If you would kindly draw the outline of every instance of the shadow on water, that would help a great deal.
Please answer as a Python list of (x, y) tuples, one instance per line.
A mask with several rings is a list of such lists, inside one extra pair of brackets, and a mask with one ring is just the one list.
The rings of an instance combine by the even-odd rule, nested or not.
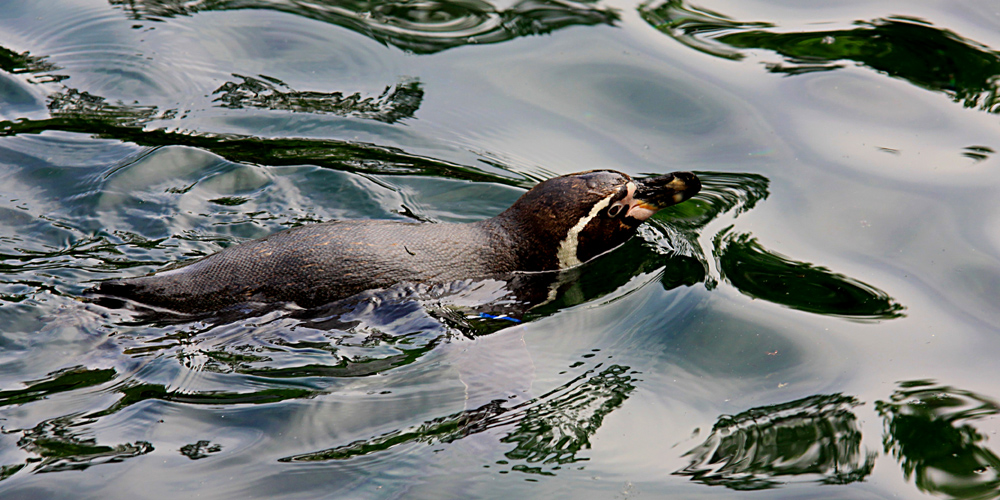
[[(815, 481), (827, 484), (842, 484), (867, 480), (874, 468), (877, 452), (861, 450), (862, 437), (857, 410), (862, 404), (855, 397), (833, 394), (812, 396), (791, 402), (755, 408), (733, 416), (721, 416), (706, 440), (685, 455), (690, 458), (690, 465), (674, 473), (704, 484), (740, 490), (772, 489), (794, 481)], [(913, 481), (921, 491), (947, 498), (966, 499), (996, 498), (1000, 493), (1000, 458), (984, 444), (988, 438), (973, 426), (975, 421), (996, 415), (1000, 410), (996, 402), (971, 392), (921, 380), (903, 382), (887, 401), (875, 401), (874, 408), (884, 425), (882, 440), (885, 452), (899, 462), (905, 479)]]
[(283, 12), (344, 27), (384, 44), (417, 54), (429, 54), (464, 45), (499, 43), (523, 36), (546, 34), (569, 26), (614, 25), (619, 19), (619, 14), (612, 8), (598, 8), (596, 0), (522, 0), (504, 9), (484, 0), (458, 1), (439, 0), (427, 2), (373, 0), (290, 2), (261, 0), (239, 1), (130, 1), (110, 0), (111, 5), (121, 8), (133, 19), (159, 20), (164, 18), (208, 12), (249, 9), (263, 9)]
[(781, 56), (782, 60), (765, 63), (768, 71), (788, 75), (834, 70), (852, 62), (925, 89), (946, 94), (957, 103), (992, 113), (1000, 112), (999, 89), (1000, 53), (974, 41), (920, 19), (897, 17), (854, 22), (855, 28), (824, 31), (788, 31), (767, 22), (739, 22), (719, 13), (701, 9), (682, 0), (645, 3), (638, 9), (641, 15), (650, 25), (689, 47), (715, 56), (733, 59), (743, 59), (745, 50), (760, 49), (771, 51)]

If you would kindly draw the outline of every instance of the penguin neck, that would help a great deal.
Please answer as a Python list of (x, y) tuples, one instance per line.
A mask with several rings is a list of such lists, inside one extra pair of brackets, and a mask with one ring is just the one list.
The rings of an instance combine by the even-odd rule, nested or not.
[(553, 226), (551, 222), (547, 224), (542, 223), (534, 213), (524, 213), (515, 205), (495, 217), (477, 223), (489, 237), (489, 243), (497, 252), (499, 260), (510, 266), (512, 271), (551, 271), (560, 269), (557, 253), (560, 242), (565, 238), (565, 231)]

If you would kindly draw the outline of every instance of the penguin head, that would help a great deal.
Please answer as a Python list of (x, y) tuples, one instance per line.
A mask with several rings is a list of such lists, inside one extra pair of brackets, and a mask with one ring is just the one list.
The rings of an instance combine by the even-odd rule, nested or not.
[(532, 261), (531, 270), (545, 270), (564, 269), (579, 265), (622, 244), (632, 236), (640, 224), (661, 209), (688, 199), (700, 190), (701, 184), (697, 176), (688, 172), (679, 172), (637, 180), (623, 173), (611, 170), (593, 170), (553, 178), (536, 185), (499, 217), (511, 222), (523, 240), (519, 243), (525, 255)]

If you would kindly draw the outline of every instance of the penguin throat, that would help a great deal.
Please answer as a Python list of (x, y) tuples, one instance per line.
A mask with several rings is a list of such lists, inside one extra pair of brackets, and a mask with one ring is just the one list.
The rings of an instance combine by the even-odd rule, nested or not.
[(596, 203), (587, 215), (581, 218), (574, 226), (570, 228), (565, 238), (561, 241), (557, 252), (557, 256), (559, 269), (565, 269), (577, 266), (583, 263), (579, 259), (577, 254), (579, 243), (579, 234), (587, 225), (594, 218), (605, 208), (609, 205), (614, 195), (614, 193)]

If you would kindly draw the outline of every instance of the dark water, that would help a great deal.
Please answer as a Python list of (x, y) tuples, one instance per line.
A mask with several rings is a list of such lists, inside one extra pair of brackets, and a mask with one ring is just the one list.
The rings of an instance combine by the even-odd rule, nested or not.
[[(77, 1), (0, 3), (0, 495), (5, 498), (158, 497), (361, 498), (719, 498), (997, 498), (1000, 494), (997, 432), (1000, 394), (1000, 218), (996, 150), (1000, 145), (1000, 8), (993, 2), (761, 2), (383, 1)], [(323, 220), (363, 218), (463, 222), (494, 216), (541, 178), (592, 168), (612, 168), (638, 175), (685, 169), (699, 171), (706, 189), (695, 200), (656, 215), (628, 244), (561, 277), (557, 298), (529, 312), (520, 324), (467, 315), (470, 305), (489, 303), (497, 290), (472, 282), (457, 298), (401, 289), (367, 297), (346, 310), (184, 322), (158, 321), (77, 300), (96, 280), (139, 275), (290, 226)]]

